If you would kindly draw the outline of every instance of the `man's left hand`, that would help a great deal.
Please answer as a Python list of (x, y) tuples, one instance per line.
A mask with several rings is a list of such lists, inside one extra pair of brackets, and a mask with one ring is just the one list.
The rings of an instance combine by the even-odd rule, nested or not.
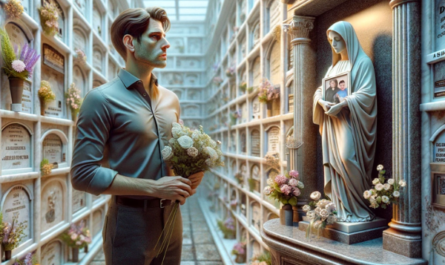
[(192, 191), (193, 190), (197, 188), (201, 182), (204, 175), (204, 172), (200, 172), (190, 175), (188, 179), (192, 182), (191, 189), (192, 187)]

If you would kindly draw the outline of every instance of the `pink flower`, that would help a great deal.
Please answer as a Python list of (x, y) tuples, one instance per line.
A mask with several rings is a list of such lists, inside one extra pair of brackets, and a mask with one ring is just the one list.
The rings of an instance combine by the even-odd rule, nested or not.
[(184, 123), (182, 119), (179, 119), (179, 124), (184, 125)]
[(299, 181), (296, 179), (293, 178), (289, 180), (288, 184), (293, 187), (297, 187)]
[(280, 186), (280, 189), (283, 194), (288, 195), (289, 195), (292, 189), (289, 185), (285, 184), (284, 184)]
[(19, 60), (14, 60), (12, 63), (12, 67), (16, 72), (20, 73), (24, 71), (26, 67), (25, 63), (23, 61)]
[(76, 233), (73, 233), (71, 236), (72, 241), (73, 240), (76, 240), (78, 236)]
[(296, 196), (300, 196), (301, 192), (299, 188), (295, 187), (294, 187), (293, 191), (293, 195)]
[(286, 184), (287, 180), (287, 178), (283, 175), (277, 175), (275, 178), (275, 182), (279, 185)]
[(299, 172), (295, 170), (291, 170), (289, 173), (289, 177), (290, 176), (293, 178), (298, 179), (299, 177)]

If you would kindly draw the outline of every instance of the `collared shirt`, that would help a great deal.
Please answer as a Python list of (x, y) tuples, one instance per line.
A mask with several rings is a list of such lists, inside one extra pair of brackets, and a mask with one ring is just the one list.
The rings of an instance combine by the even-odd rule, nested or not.
[[(168, 171), (162, 159), (161, 151), (171, 137), (172, 122), (179, 122), (180, 108), (178, 97), (173, 92), (157, 85), (157, 78), (152, 74), (150, 85), (151, 90), (156, 85), (159, 92), (156, 98), (150, 99), (140, 80), (122, 68), (117, 77), (111, 81), (89, 92), (86, 96), (80, 110), (77, 125), (77, 132), (73, 155), (71, 171), (71, 179), (74, 188), (97, 195), (100, 194), (108, 188), (118, 173), (127, 177), (150, 179), (158, 179), (167, 175)], [(108, 167), (102, 166), (108, 163)]]

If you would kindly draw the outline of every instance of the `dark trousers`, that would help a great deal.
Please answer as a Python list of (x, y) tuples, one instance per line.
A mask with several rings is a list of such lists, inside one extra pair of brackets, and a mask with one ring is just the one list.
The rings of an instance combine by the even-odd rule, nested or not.
[[(155, 252), (154, 249), (170, 213), (173, 208), (173, 204), (164, 208), (147, 208), (145, 212), (143, 208), (135, 208), (116, 204), (115, 196), (112, 196), (106, 217), (103, 232), (103, 245), (106, 263), (108, 265), (122, 265), (126, 264), (137, 265), (154, 265), (161, 264), (164, 254), (163, 253), (156, 257), (156, 253), (160, 246), (159, 242)], [(180, 265), (182, 246), (182, 217), (179, 209), (178, 209), (174, 226), (168, 249), (163, 264), (168, 265)]]

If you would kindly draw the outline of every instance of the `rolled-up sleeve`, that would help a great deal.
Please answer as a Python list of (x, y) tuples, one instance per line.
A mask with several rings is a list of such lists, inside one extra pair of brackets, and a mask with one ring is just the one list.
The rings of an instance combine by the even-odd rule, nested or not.
[(110, 186), (118, 172), (109, 168), (105, 168), (100, 165), (100, 161), (103, 159), (105, 146), (108, 139), (112, 122), (110, 110), (107, 107), (107, 101), (102, 91), (97, 89), (89, 92), (85, 98), (79, 113), (71, 169), (71, 181), (73, 188), (79, 190), (98, 195), (104, 192)]

